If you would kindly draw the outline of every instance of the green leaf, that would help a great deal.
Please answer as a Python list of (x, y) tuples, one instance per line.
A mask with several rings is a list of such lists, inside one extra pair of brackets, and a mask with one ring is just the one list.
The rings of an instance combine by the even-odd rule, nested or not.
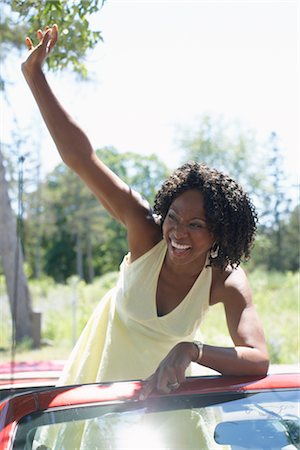
[[(88, 19), (89, 15), (96, 12), (103, 6), (104, 2), (100, 0), (94, 0), (90, 1), (84, 0), (71, 1), (65, 0), (52, 0), (40, 1), (26, 0), (28, 1), (14, 0), (10, 1), (6, 0), (4, 2), (7, 6), (7, 17), (1, 20), (1, 24), (6, 22), (6, 33), (3, 34), (0, 27), (2, 42), (11, 46), (23, 46), (25, 36), (27, 35), (32, 37), (34, 43), (36, 43), (36, 32), (39, 28), (43, 29), (47, 25), (51, 26), (55, 22), (58, 26), (60, 35), (59, 40), (54, 50), (47, 60), (47, 67), (51, 70), (58, 70), (68, 67), (83, 78), (87, 78), (87, 70), (84, 63), (84, 58), (88, 50), (94, 48), (103, 39), (100, 31), (91, 30)], [(18, 32), (19, 29), (18, 44), (15, 37)], [(18, 25), (22, 22), (22, 26)]]

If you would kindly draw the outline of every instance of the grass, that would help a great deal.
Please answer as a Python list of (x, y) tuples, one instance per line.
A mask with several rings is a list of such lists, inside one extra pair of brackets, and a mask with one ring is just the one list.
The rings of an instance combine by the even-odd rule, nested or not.
[[(249, 279), (253, 294), (253, 299), (264, 329), (265, 335), (272, 364), (297, 364), (300, 360), (300, 337), (299, 300), (299, 274), (290, 272), (286, 273), (268, 272), (258, 269), (249, 274)], [(201, 328), (204, 341), (212, 345), (231, 345), (232, 342), (228, 334), (223, 305), (218, 304), (213, 306), (205, 319)]]
[[(109, 273), (98, 279), (90, 286), (72, 276), (65, 285), (57, 285), (51, 280), (34, 281), (30, 283), (30, 290), (32, 295), (34, 310), (42, 312), (42, 334), (43, 344), (40, 349), (30, 349), (30, 342), (25, 342), (17, 348), (16, 361), (32, 360), (66, 359), (85, 324), (94, 308), (109, 288), (113, 286), (117, 278), (117, 273)], [(299, 334), (300, 330), (299, 319), (299, 274), (289, 273), (266, 272), (262, 269), (257, 269), (249, 274), (250, 283), (252, 288), (254, 301), (264, 328), (272, 364), (296, 364), (300, 361), (299, 348)], [(214, 345), (232, 345), (227, 329), (223, 305), (219, 304), (211, 308), (204, 321), (201, 330), (204, 342)], [(10, 342), (11, 324), (8, 304), (4, 289), (4, 285), (1, 281), (0, 286), (1, 315), (0, 332), (0, 360), (7, 361), (11, 359)]]

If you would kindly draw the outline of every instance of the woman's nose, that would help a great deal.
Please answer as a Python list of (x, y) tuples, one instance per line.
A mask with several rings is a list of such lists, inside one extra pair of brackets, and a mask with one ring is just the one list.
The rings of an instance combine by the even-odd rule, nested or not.
[(184, 224), (178, 223), (177, 223), (175, 227), (174, 233), (175, 235), (175, 237), (181, 237), (185, 235), (186, 235), (187, 229), (186, 231), (186, 226)]

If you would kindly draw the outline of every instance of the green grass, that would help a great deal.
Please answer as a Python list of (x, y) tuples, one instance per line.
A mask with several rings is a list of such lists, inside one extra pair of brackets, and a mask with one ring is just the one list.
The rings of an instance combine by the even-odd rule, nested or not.
[(262, 320), (268, 345), (270, 356), (273, 363), (296, 364), (299, 360), (299, 335), (300, 331), (299, 306), (299, 274), (289, 272), (285, 274), (273, 272), (269, 273), (263, 272), (257, 270), (250, 277), (258, 312)]
[[(50, 279), (30, 282), (30, 289), (34, 311), (41, 312), (42, 316), (42, 345), (41, 349), (30, 350), (30, 342), (26, 341), (19, 345), (16, 352), (16, 360), (24, 360), (31, 359), (35, 360), (54, 359), (66, 359), (93, 310), (104, 295), (115, 283), (118, 274), (115, 272), (111, 272), (95, 280), (93, 284), (89, 285), (75, 277), (71, 277), (65, 285), (56, 284)], [(1, 316), (0, 325), (0, 361), (8, 361), (11, 357), (11, 320), (8, 302), (0, 285), (0, 295), (1, 299), (0, 312)]]
[[(117, 273), (109, 273), (98, 279), (90, 286), (73, 276), (66, 285), (58, 285), (49, 279), (31, 282), (30, 289), (32, 296), (34, 310), (42, 313), (42, 332), (43, 346), (39, 349), (31, 350), (28, 342), (23, 343), (17, 350), (16, 360), (66, 359), (68, 355), (91, 313), (108, 289), (113, 286), (117, 278)], [(254, 301), (263, 325), (270, 355), (272, 364), (296, 364), (300, 361), (299, 348), (299, 274), (268, 272), (262, 269), (257, 269), (249, 274), (250, 283), (252, 288)], [(227, 329), (223, 306), (219, 304), (212, 307), (204, 320), (201, 330), (204, 342), (214, 345), (232, 345)], [(0, 311), (1, 315), (0, 328), (0, 360), (9, 360), (11, 356), (10, 346), (11, 332), (11, 325), (10, 314), (7, 299), (5, 295), (4, 283), (0, 279)]]
[[(297, 364), (300, 360), (300, 340), (299, 336), (300, 330), (299, 307), (299, 274), (295, 273), (290, 273), (266, 272), (260, 268), (249, 274), (250, 285), (252, 289), (253, 299), (264, 329), (266, 339), (272, 364)], [(231, 345), (232, 343), (228, 334), (223, 305), (217, 304), (211, 308), (205, 319), (201, 328), (203, 337), (206, 342), (212, 345)]]

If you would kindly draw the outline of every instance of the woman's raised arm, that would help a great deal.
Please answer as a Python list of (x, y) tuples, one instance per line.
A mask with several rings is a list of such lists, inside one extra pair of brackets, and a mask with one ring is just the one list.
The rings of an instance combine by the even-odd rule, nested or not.
[(157, 226), (149, 220), (149, 209), (148, 204), (102, 162), (96, 155), (87, 136), (64, 109), (53, 93), (42, 70), (43, 63), (56, 44), (58, 37), (58, 26), (54, 25), (43, 32), (39, 30), (37, 35), (39, 42), (35, 47), (30, 38), (26, 37), (26, 44), (29, 50), (28, 57), (22, 65), (22, 71), (36, 101), (46, 125), (55, 143), (63, 161), (74, 171), (79, 175), (108, 211), (119, 221), (127, 227), (130, 251), (134, 251), (136, 246), (139, 247), (137, 236), (141, 232), (149, 231), (149, 243), (145, 242), (145, 248), (137, 249), (137, 253), (142, 253), (153, 245), (153, 239), (157, 241)]

